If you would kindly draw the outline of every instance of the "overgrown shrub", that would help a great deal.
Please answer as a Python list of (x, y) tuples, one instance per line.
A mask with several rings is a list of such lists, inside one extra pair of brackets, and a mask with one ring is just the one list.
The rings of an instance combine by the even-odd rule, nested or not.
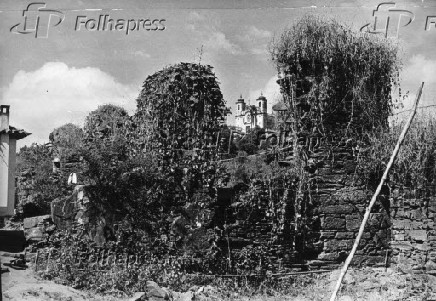
[(236, 140), (235, 145), (238, 151), (243, 151), (250, 155), (256, 154), (259, 150), (259, 147), (261, 139), (260, 140), (261, 136), (265, 134), (265, 129), (262, 129), (257, 127), (255, 128), (250, 130), (242, 137), (240, 139)]
[(397, 46), (390, 41), (367, 33), (358, 33), (332, 19), (328, 19), (311, 15), (302, 18), (271, 43), (270, 51), (274, 62), (279, 72), (279, 83), (285, 96), (284, 100), (291, 109), (296, 122), (294, 130), (309, 135), (317, 134), (324, 137), (334, 135), (341, 136), (345, 134), (350, 137), (363, 132), (387, 127), (392, 106), (397, 102), (392, 98), (394, 86), (398, 84), (398, 74), (400, 65), (397, 53)]
[(137, 101), (137, 111), (135, 115), (135, 119), (140, 130), (140, 142), (148, 149), (158, 149), (164, 158), (173, 159), (179, 158), (178, 154), (183, 150), (189, 150), (198, 149), (204, 152), (197, 154), (202, 158), (206, 158), (208, 149), (217, 143), (216, 138), (227, 111), (217, 80), (211, 66), (191, 63), (181, 63), (163, 69), (146, 78)]
[(53, 130), (53, 132), (49, 134), (49, 139), (53, 147), (56, 152), (55, 155), (63, 161), (80, 161), (80, 152), (82, 148), (84, 135), (82, 128), (81, 128), (74, 124), (68, 123)]
[[(390, 172), (388, 184), (398, 186), (414, 188), (423, 188), (435, 185), (436, 161), (436, 125), (434, 119), (417, 119), (413, 123), (401, 147), (396, 160)], [(368, 134), (367, 139), (367, 144), (360, 147), (358, 171), (363, 177), (367, 181), (376, 185), (384, 171), (404, 125), (403, 123), (397, 123), (390, 128), (384, 131)]]
[[(72, 192), (72, 188), (67, 185), (68, 175), (64, 174), (62, 170), (58, 173), (53, 173), (53, 160), (56, 156), (65, 162), (70, 160), (79, 161), (82, 148), (83, 138), (83, 130), (74, 124), (67, 124), (53, 130), (49, 137), (51, 144), (46, 144), (42, 145), (34, 144), (22, 147), (19, 152), (17, 158), (17, 203), (18, 214), (23, 217), (35, 216), (50, 213), (50, 204), (54, 199), (67, 196)], [(27, 195), (27, 199), (23, 198)]]
[[(52, 159), (53, 154), (51, 148), (45, 145), (32, 144), (31, 146), (25, 146), (20, 149), (17, 158), (17, 164), (18, 186), (16, 191), (18, 199), (17, 205), (18, 213), (23, 217), (29, 217), (50, 213), (50, 201), (64, 194), (63, 189), (65, 186), (54, 178), (52, 172)], [(26, 199), (22, 198), (27, 195)]]

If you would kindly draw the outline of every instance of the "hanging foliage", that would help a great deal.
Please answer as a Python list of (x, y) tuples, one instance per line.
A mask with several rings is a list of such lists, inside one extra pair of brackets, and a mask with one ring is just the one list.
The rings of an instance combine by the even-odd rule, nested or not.
[(216, 78), (211, 66), (189, 63), (181, 63), (161, 70), (148, 77), (143, 84), (143, 88), (137, 100), (137, 111), (135, 116), (139, 129), (141, 144), (147, 149), (159, 149), (164, 163), (174, 162), (181, 158), (183, 151), (195, 151), (192, 155), (200, 162), (211, 158), (214, 148), (217, 144), (218, 133), (226, 113), (225, 103)]
[(333, 20), (328, 20), (314, 16), (308, 16), (303, 18), (289, 29), (285, 30), (281, 36), (273, 41), (270, 48), (272, 59), (279, 71), (279, 82), (286, 101), (291, 109), (297, 122), (295, 130), (303, 134), (315, 133), (326, 137), (334, 133), (339, 136), (347, 135), (351, 136), (388, 125), (388, 118), (392, 108), (396, 103), (392, 97), (393, 87), (398, 84), (399, 61), (397, 55), (397, 46), (387, 40), (368, 33), (357, 33)]

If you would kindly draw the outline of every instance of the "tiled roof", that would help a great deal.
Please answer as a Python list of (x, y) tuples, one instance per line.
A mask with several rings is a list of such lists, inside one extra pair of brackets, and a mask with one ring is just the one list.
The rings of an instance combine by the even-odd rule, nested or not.
[(18, 129), (14, 127), (10, 126), (9, 125), (9, 129), (0, 131), (0, 133), (6, 133), (10, 135), (10, 139), (11, 138), (18, 140), (22, 139), (30, 135), (32, 133), (29, 133), (21, 129)]
[(287, 111), (288, 109), (284, 102), (280, 102), (272, 106), (272, 110), (275, 111)]

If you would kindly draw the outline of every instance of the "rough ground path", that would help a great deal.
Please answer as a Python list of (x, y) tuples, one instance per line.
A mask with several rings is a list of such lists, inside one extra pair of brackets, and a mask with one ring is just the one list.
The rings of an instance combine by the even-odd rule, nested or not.
[[(38, 280), (31, 267), (25, 270), (16, 270), (9, 267), (9, 272), (1, 274), (3, 298), (4, 301), (22, 301), (30, 300), (35, 301), (39, 300), (62, 301), (101, 301), (105, 300), (112, 301), (121, 300), (106, 296), (98, 296), (77, 290), (70, 287), (54, 283), (55, 282), (44, 280)], [(1, 256), (1, 260), (3, 268), (3, 263), (8, 262), (14, 258), (6, 256)]]
[[(374, 301), (397, 300), (436, 300), (436, 276), (421, 274), (417, 275), (409, 271), (403, 271), (396, 269), (367, 268), (363, 269), (351, 269), (344, 279), (344, 287), (337, 301), (350, 301), (369, 300)], [(3, 300), (30, 301), (46, 300), (55, 301), (126, 301), (130, 299), (96, 295), (91, 293), (78, 290), (46, 280), (39, 280), (31, 268), (24, 270), (16, 270), (9, 268), (10, 272), (2, 274)], [(328, 300), (339, 274), (339, 269), (327, 274), (319, 275), (315, 283), (302, 288), (297, 286), (295, 292), (290, 295), (284, 295), (279, 293), (271, 295), (263, 295), (259, 294), (249, 297), (236, 294), (231, 294), (214, 298), (214, 300), (257, 301), (263, 300), (268, 301), (290, 300), (297, 301), (315, 301)], [(2, 263), (9, 262), (13, 257), (0, 256)], [(176, 298), (175, 301), (187, 301), (189, 300)]]

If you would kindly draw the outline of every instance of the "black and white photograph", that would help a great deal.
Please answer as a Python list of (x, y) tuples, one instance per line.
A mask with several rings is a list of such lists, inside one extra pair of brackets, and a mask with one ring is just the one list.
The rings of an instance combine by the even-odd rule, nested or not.
[(0, 301), (250, 301), (369, 301), (436, 300), (436, 0), (179, 0), (0, 0)]

